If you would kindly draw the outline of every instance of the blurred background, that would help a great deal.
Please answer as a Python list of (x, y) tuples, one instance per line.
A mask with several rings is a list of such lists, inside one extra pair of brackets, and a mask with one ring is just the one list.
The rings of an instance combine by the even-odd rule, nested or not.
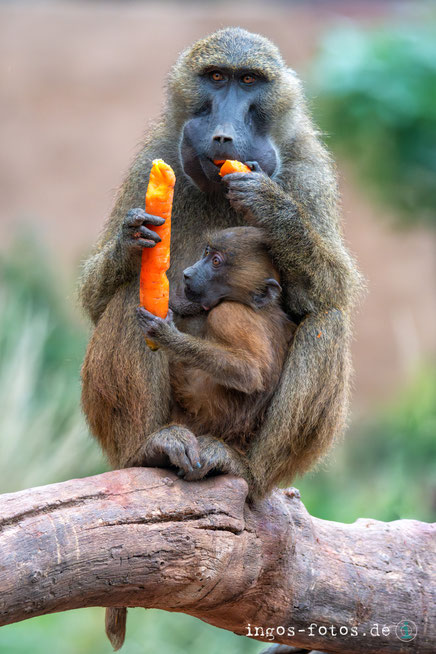
[[(0, 493), (104, 471), (107, 465), (88, 433), (80, 409), (80, 368), (90, 330), (77, 303), (75, 287), (81, 260), (87, 256), (112, 205), (114, 194), (150, 120), (158, 116), (163, 99), (165, 75), (180, 51), (192, 41), (220, 27), (236, 24), (271, 38), (304, 81), (313, 112), (338, 163), (346, 239), (367, 280), (369, 289), (356, 316), (354, 351), (355, 373), (352, 418), (346, 437), (317, 471), (295, 482), (309, 511), (320, 518), (351, 522), (360, 516), (392, 521), (399, 518), (434, 519), (436, 500), (436, 384), (435, 343), (436, 307), (435, 240), (436, 214), (436, 5), (432, 2), (346, 1), (292, 2), (172, 2), (0, 2)], [(211, 627), (188, 616), (136, 609), (130, 611), (125, 654), (258, 652), (265, 646)], [(103, 634), (103, 609), (95, 608), (32, 619), (0, 630), (0, 653), (106, 654), (112, 651)]]

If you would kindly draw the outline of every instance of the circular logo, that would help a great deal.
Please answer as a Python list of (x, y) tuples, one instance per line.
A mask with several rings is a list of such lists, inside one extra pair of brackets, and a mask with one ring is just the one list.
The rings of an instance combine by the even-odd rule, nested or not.
[(396, 635), (398, 639), (404, 642), (413, 641), (417, 634), (417, 626), (413, 621), (409, 620), (401, 620), (396, 626)]

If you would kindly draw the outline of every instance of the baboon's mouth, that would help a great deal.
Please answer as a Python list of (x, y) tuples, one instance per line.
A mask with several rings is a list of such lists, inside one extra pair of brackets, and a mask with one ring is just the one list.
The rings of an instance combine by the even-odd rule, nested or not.
[(215, 180), (219, 179), (219, 172), (221, 167), (225, 160), (226, 159), (222, 159), (217, 160), (207, 156), (201, 163), (204, 173), (211, 179)]

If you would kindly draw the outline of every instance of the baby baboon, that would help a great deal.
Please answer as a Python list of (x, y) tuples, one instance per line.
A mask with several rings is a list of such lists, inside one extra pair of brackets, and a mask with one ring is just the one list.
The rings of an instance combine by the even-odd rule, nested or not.
[[(184, 271), (185, 297), (193, 304), (202, 307), (203, 324), (199, 337), (180, 332), (172, 321), (163, 320), (141, 308), (137, 309), (139, 322), (145, 335), (163, 347), (169, 354), (170, 376), (174, 399), (170, 426), (156, 433), (139, 448), (129, 465), (140, 465), (145, 460), (156, 465), (176, 465), (187, 479), (201, 479), (212, 469), (232, 472), (246, 477), (250, 487), (255, 487), (255, 481), (247, 477), (247, 467), (243, 462), (247, 447), (259, 428), (269, 401), (277, 386), (291, 337), (296, 327), (287, 317), (280, 305), (281, 289), (276, 271), (268, 254), (263, 230), (252, 227), (236, 227), (214, 233), (209, 239), (202, 258)], [(179, 432), (179, 438), (168, 443), (169, 430)], [(199, 450), (197, 439), (202, 443)]]

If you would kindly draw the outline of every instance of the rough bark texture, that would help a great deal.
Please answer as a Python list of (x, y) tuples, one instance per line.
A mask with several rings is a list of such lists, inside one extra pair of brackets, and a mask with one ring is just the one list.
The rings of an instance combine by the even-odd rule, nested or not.
[[(224, 475), (201, 482), (184, 482), (166, 470), (135, 468), (0, 496), (0, 624), (3, 625), (42, 614), (89, 606), (143, 606), (188, 613), (214, 625), (262, 640), (332, 652), (408, 652), (431, 653), (436, 643), (434, 581), (430, 578), (435, 529), (432, 525), (409, 520), (386, 523), (364, 519), (350, 525), (324, 521), (308, 515), (295, 489), (274, 492), (271, 497), (251, 507), (245, 503), (246, 485), (242, 480)], [(418, 631), (413, 641), (401, 641), (396, 634), (396, 624), (403, 620), (414, 621)], [(348, 627), (348, 635), (339, 635), (340, 627)], [(349, 635), (353, 626), (359, 635)], [(412, 634), (410, 625), (403, 634)]]

